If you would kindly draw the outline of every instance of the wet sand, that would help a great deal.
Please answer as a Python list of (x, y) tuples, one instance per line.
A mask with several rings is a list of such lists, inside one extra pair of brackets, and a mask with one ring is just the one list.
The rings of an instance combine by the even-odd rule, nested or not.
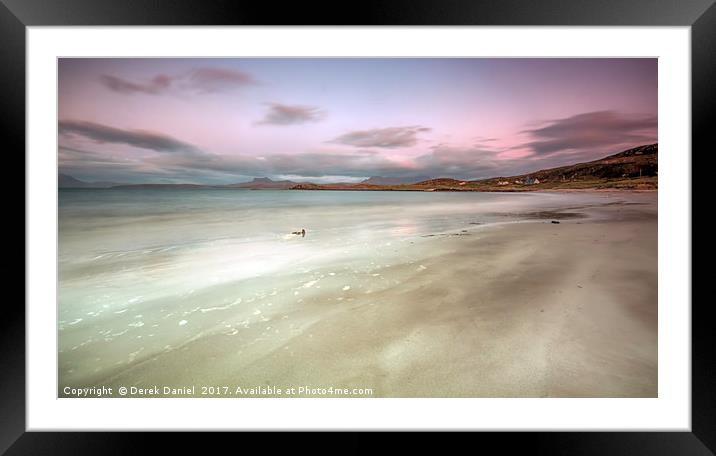
[[(175, 387), (208, 385), (250, 388), (269, 387), (370, 388), (374, 397), (657, 397), (657, 234), (656, 193), (637, 204), (627, 203), (565, 208), (556, 212), (539, 214), (526, 222), (476, 227), (433, 236), (431, 254), (415, 262), (393, 265), (364, 278), (371, 286), (340, 288), (340, 292), (316, 290), (298, 303), (263, 312), (260, 323), (208, 334), (126, 368), (98, 383), (107, 386), (166, 386)], [(207, 397), (195, 390), (194, 396)]]

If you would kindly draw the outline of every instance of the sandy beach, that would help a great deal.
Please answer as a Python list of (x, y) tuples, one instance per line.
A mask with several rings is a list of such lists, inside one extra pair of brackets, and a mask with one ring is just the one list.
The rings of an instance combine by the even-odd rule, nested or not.
[[(368, 388), (370, 397), (656, 397), (657, 389), (657, 193), (638, 194), (622, 193), (610, 200), (608, 195), (597, 203), (520, 214), (520, 222), (469, 226), (463, 229), (425, 234), (395, 249), (420, 249), (420, 254), (405, 261), (354, 273), (354, 282), (329, 281), (335, 273), (322, 270), (323, 288), (308, 282), (288, 296), (249, 310), (253, 320), (243, 314), (224, 318), (220, 327), (145, 357), (84, 382), (104, 386), (169, 386), (210, 385), (249, 388)], [(430, 242), (429, 255), (419, 243)], [(284, 396), (265, 391), (261, 396)], [(200, 390), (193, 396), (206, 397)]]

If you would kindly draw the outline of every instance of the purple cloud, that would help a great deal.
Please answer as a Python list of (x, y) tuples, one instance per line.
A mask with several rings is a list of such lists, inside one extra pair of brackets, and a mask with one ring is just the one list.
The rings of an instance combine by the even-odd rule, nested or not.
[(145, 83), (138, 83), (129, 81), (110, 75), (100, 75), (100, 81), (108, 88), (116, 92), (124, 94), (140, 93), (151, 94), (157, 94), (165, 90), (171, 85), (172, 79), (171, 77), (164, 75), (157, 75), (149, 81)]
[(547, 155), (564, 151), (579, 151), (592, 150), (597, 148), (606, 149), (628, 144), (638, 145), (654, 142), (656, 138), (657, 116), (653, 115), (629, 115), (611, 111), (596, 111), (577, 115), (566, 118), (551, 121), (546, 125), (538, 128), (522, 131), (535, 139), (519, 147), (529, 147), (536, 155)]
[(128, 145), (143, 149), (148, 149), (160, 152), (188, 152), (195, 153), (199, 150), (194, 146), (190, 144), (176, 139), (170, 136), (154, 132), (142, 130), (125, 130), (85, 121), (60, 120), (58, 124), (59, 135), (78, 135), (92, 140), (98, 143), (115, 143)]
[(442, 144), (432, 148), (431, 152), (420, 156), (415, 159), (415, 166), (421, 173), (435, 177), (451, 177), (467, 179), (471, 179), (489, 176), (497, 170), (500, 163), (497, 158), (498, 150), (482, 147), (458, 147)]
[[(470, 145), (436, 144), (420, 155), (397, 159), (387, 156), (379, 149), (403, 147), (416, 144), (418, 133), (431, 130), (420, 126), (398, 127), (351, 132), (341, 136), (339, 143), (354, 146), (350, 151), (338, 150), (315, 152), (270, 154), (259, 156), (238, 154), (224, 155), (205, 152), (188, 143), (161, 133), (139, 130), (126, 130), (89, 122), (64, 120), (59, 123), (60, 135), (83, 137), (98, 143), (125, 144), (139, 149), (136, 155), (119, 154), (114, 156), (71, 147), (70, 143), (61, 145), (60, 168), (68, 172), (101, 175), (104, 180), (110, 179), (128, 181), (152, 174), (173, 180), (190, 179), (197, 182), (231, 183), (241, 176), (295, 176), (311, 179), (315, 177), (328, 181), (347, 177), (362, 178), (372, 176), (399, 178), (419, 176), (450, 177), (469, 180), (489, 177), (514, 175), (603, 157), (629, 148), (620, 144), (632, 141), (641, 144), (653, 142), (656, 126), (656, 116), (628, 116), (607, 111), (587, 113), (552, 121), (526, 131), (534, 140), (523, 145), (535, 151), (533, 155), (510, 158), (504, 154), (512, 149), (481, 143)], [(301, 116), (291, 111), (290, 119)], [(313, 108), (296, 110), (311, 113)]]
[(320, 121), (325, 117), (325, 113), (316, 107), (297, 105), (287, 105), (276, 103), (269, 103), (269, 109), (264, 118), (256, 124), (263, 124), (275, 125), (294, 125)]
[(147, 81), (141, 82), (132, 81), (111, 75), (100, 75), (100, 82), (109, 89), (115, 92), (123, 94), (134, 94), (138, 93), (154, 95), (160, 95), (166, 93), (171, 89), (202, 93), (209, 93), (222, 92), (258, 83), (250, 74), (232, 69), (207, 67), (195, 69), (183, 75), (173, 76), (162, 74), (157, 75)]
[[(111, 173), (103, 178), (127, 181), (152, 173), (176, 180), (191, 178), (196, 181), (230, 182), (240, 176), (275, 176), (286, 175), (324, 178), (328, 180), (333, 176), (359, 177), (382, 176), (401, 178), (418, 176), (451, 177), (470, 179), (493, 176), (499, 167), (515, 169), (530, 162), (515, 161), (508, 163), (497, 159), (501, 150), (487, 147), (456, 147), (444, 144), (434, 146), (424, 154), (409, 160), (395, 161), (371, 149), (356, 149), (349, 153), (334, 151), (293, 154), (274, 154), (258, 157), (247, 155), (219, 155), (201, 151), (193, 145), (164, 134), (139, 130), (126, 130), (89, 122), (64, 120), (59, 123), (60, 135), (77, 135), (99, 143), (123, 144), (150, 151), (129, 161), (122, 155), (113, 157), (62, 145), (60, 149), (60, 168), (70, 173), (77, 172), (87, 175), (93, 169), (100, 174), (103, 169)], [(406, 140), (399, 135), (377, 135), (383, 140)], [(423, 131), (424, 127), (405, 127), (414, 132)]]
[(338, 144), (348, 145), (358, 147), (395, 148), (409, 147), (415, 145), (418, 141), (417, 135), (422, 132), (426, 132), (432, 129), (420, 126), (405, 126), (403, 127), (392, 127), (348, 132), (334, 139), (330, 142)]
[(196, 90), (203, 92), (219, 92), (258, 83), (250, 74), (237, 70), (221, 68), (198, 68), (190, 73), (187, 79), (188, 85)]

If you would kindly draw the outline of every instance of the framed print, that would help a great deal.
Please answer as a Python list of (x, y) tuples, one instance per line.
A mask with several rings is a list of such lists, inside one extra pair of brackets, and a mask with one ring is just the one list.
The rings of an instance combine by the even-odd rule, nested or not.
[[(13, 307), (4, 323), (3, 448), (12, 454), (87, 449), (122, 451), (137, 445), (139, 436), (105, 431), (386, 430), (482, 431), (476, 438), (559, 453), (711, 454), (715, 446), (713, 341), (701, 303), (691, 304), (692, 149), (703, 145), (710, 112), (716, 10), (710, 2), (540, 2), (367, 4), (350, 16), (329, 9), (320, 20), (304, 11), (219, 3), (151, 3), (134, 9), (114, 2), (5, 2), (2, 12), (4, 118), (14, 150), (25, 149), (25, 308)], [(357, 451), (362, 436), (346, 436)], [(521, 432), (514, 442), (504, 431)]]

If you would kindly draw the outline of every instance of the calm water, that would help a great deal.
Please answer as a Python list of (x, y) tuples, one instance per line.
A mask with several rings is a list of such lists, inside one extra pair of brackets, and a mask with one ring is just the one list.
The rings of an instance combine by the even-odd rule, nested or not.
[[(417, 263), (432, 252), (431, 246), (436, 234), (454, 234), (477, 229), (489, 223), (520, 221), (529, 212), (614, 201), (602, 195), (529, 193), (515, 194), (463, 193), (291, 191), (139, 189), (80, 189), (59, 191), (59, 306), (58, 310), (60, 385), (90, 385), (163, 351), (172, 350), (203, 335), (221, 331), (230, 336), (251, 325), (268, 321), (286, 306), (299, 306), (305, 297), (321, 293), (340, 299), (341, 291), (400, 285), (398, 280), (381, 276), (381, 269), (401, 263)], [(308, 232), (304, 238), (290, 233), (303, 228)]]

